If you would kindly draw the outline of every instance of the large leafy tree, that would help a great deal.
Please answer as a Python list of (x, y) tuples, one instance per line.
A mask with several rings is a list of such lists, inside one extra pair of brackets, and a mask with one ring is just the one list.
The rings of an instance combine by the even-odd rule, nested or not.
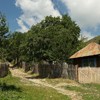
[[(27, 52), (31, 53), (29, 54), (28, 55), (28, 59), (31, 55), (31, 57), (37, 59), (38, 61), (45, 60), (49, 62), (56, 61), (63, 61), (67, 60), (69, 56), (77, 50), (77, 46), (79, 45), (79, 40), (78, 40), (80, 33), (80, 29), (78, 25), (73, 21), (71, 19), (68, 15), (64, 15), (64, 16), (61, 17), (63, 18), (57, 17), (47, 16), (46, 18), (36, 25), (31, 27), (31, 28), (27, 34), (30, 34), (29, 38), (27, 40), (27, 45), (28, 43), (27, 47), (30, 48)], [(31, 60), (33, 60), (32, 58)]]
[(0, 12), (0, 59), (5, 60), (7, 53), (6, 51), (7, 47), (7, 43), (6, 45), (7, 41), (7, 34), (9, 30), (5, 16)]
[[(74, 53), (74, 52), (78, 50), (80, 43), (80, 41), (78, 40), (80, 33), (80, 29), (78, 25), (73, 21), (72, 22), (71, 18), (67, 15), (62, 16), (62, 18), (58, 17), (47, 16), (46, 18), (39, 23), (31, 27), (31, 28), (28, 32), (23, 34), (20, 32), (14, 32), (14, 33), (9, 36), (11, 37), (6, 37), (7, 35), (8, 29), (5, 17), (1, 15), (0, 20), (1, 18), (0, 30), (0, 37), (1, 45), (0, 49), (3, 49), (3, 52), (7, 52), (7, 53), (6, 58), (7, 60), (12, 61), (12, 60), (18, 63), (21, 61), (31, 62), (34, 61), (40, 61), (44, 60), (50, 62), (55, 61), (62, 62), (68, 60), (69, 56)], [(3, 53), (1, 57), (4, 57), (4, 54), (6, 54), (6, 53)], [(1, 51), (0, 55), (2, 53)]]

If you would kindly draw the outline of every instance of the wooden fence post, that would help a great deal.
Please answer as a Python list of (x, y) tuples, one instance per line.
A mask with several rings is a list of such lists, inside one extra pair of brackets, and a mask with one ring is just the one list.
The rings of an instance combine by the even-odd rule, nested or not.
[(78, 81), (79, 81), (78, 78), (78, 65), (75, 65), (75, 76), (76, 74), (75, 80)]

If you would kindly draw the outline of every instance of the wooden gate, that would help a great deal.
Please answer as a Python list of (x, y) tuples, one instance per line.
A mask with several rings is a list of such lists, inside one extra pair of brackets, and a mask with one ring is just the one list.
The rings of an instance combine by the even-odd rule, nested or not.
[(74, 80), (76, 80), (77, 82), (78, 78), (78, 68), (77, 70), (78, 66), (76, 65), (77, 66), (72, 65), (68, 65), (68, 78)]

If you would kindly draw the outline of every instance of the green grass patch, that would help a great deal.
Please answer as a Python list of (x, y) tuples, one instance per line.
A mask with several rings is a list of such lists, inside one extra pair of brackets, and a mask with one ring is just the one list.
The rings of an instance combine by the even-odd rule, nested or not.
[(33, 86), (30, 84), (31, 85), (26, 85), (22, 82), (21, 82), (19, 78), (13, 77), (11, 75), (4, 78), (1, 78), (0, 81), (0, 100), (2, 97), (2, 100), (71, 100), (70, 97), (63, 95), (59, 93), (55, 90), (50, 88), (45, 87)]
[(60, 78), (50, 79), (47, 78), (46, 80), (49, 84), (56, 85), (60, 83), (75, 83), (75, 81), (67, 79)]
[(66, 86), (62, 87), (68, 90), (75, 91), (77, 92), (82, 96), (83, 100), (100, 100), (100, 84), (82, 84), (78, 87), (79, 86)]

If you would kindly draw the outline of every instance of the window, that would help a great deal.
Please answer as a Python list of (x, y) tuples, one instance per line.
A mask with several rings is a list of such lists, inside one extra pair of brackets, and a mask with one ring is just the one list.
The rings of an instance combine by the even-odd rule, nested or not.
[(87, 66), (92, 67), (96, 67), (96, 58), (95, 57), (91, 58), (87, 57), (88, 58), (83, 58), (82, 61), (82, 67), (89, 67)]
[(83, 59), (82, 60), (82, 67), (87, 67), (88, 65), (88, 60), (89, 59), (85, 58)]
[(96, 58), (90, 58), (89, 61), (89, 66), (92, 67), (96, 67)]

